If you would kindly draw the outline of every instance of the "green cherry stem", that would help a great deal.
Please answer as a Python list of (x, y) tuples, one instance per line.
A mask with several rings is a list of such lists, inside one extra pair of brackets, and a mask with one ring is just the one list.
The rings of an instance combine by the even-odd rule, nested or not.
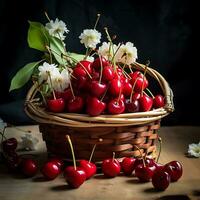
[(115, 156), (115, 152), (113, 152), (112, 160), (114, 163)]
[(147, 90), (148, 92), (151, 96), (153, 98), (155, 98), (153, 94), (150, 90), (151, 89), (146, 88), (146, 92)]
[[(96, 143), (93, 147), (89, 160), (89, 164), (90, 163), (93, 157), (95, 149), (96, 149), (97, 144)], [(102, 142), (104, 140), (101, 138), (99, 138), (99, 142)]]
[(75, 156), (73, 146), (69, 135), (66, 135), (67, 140), (70, 146), (71, 151), (73, 160), (74, 169), (76, 170), (77, 169)]
[(144, 158), (140, 149), (137, 145), (134, 145), (138, 150), (142, 159), (144, 167), (146, 167), (146, 165), (144, 159)]
[(98, 13), (97, 16), (96, 23), (95, 21), (94, 29), (96, 29), (96, 27), (99, 21), (101, 14)]
[(162, 149), (162, 141), (161, 137), (158, 137), (159, 145), (159, 154), (158, 154), (156, 162), (158, 163)]

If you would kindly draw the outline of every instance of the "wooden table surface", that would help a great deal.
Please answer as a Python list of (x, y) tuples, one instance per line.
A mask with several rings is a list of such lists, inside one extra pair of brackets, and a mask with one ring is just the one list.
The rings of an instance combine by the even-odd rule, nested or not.
[[(162, 192), (158, 192), (154, 190), (151, 182), (147, 183), (140, 183), (133, 177), (119, 176), (115, 178), (109, 179), (104, 178), (103, 175), (99, 174), (87, 181), (78, 189), (70, 189), (64, 179), (62, 175), (52, 181), (45, 181), (41, 178), (41, 174), (39, 172), (34, 178), (24, 178), (18, 175), (10, 174), (2, 163), (0, 163), (0, 200), (37, 200), (41, 199), (46, 200), (100, 200), (108, 200), (113, 199), (117, 200), (160, 199), (173, 199), (177, 200), (188, 199), (200, 199), (200, 159), (196, 158), (189, 158), (184, 155), (187, 152), (188, 144), (193, 143), (198, 143), (200, 140), (200, 127), (193, 127), (187, 126), (183, 127), (177, 126), (175, 127), (162, 127), (159, 132), (163, 142), (163, 150), (161, 154), (160, 162), (165, 163), (173, 160), (177, 160), (181, 162), (183, 166), (183, 177), (177, 182), (171, 183), (167, 190)], [(37, 159), (41, 165), (47, 158), (45, 144), (42, 139), (37, 126), (21, 126), (20, 129), (13, 128), (7, 128), (6, 133), (7, 137), (14, 136), (18, 138), (25, 133), (21, 129), (25, 130), (31, 130), (34, 135), (40, 139), (37, 151), (25, 152), (33, 154), (36, 159)]]

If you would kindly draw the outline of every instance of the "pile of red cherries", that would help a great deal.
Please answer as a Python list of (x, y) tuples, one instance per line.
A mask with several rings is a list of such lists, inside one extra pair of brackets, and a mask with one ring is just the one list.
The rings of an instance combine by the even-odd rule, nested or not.
[[(43, 177), (47, 180), (52, 180), (56, 178), (59, 174), (63, 173), (65, 179), (69, 186), (73, 188), (77, 188), (83, 184), (87, 179), (89, 179), (95, 175), (97, 171), (97, 166), (91, 160), (81, 160), (78, 162), (78, 166), (76, 166), (76, 161), (74, 160), (74, 166), (65, 166), (64, 161), (59, 157), (49, 158), (40, 168), (36, 160), (29, 158), (24, 158), (19, 156), (16, 152), (17, 144), (17, 140), (14, 138), (10, 138), (5, 140), (1, 143), (3, 152), (2, 154), (4, 158), (6, 164), (11, 171), (19, 172), (26, 177), (32, 177), (36, 175), (39, 169)], [(165, 190), (169, 186), (170, 182), (178, 181), (182, 175), (183, 171), (181, 163), (177, 161), (172, 161), (164, 165), (156, 162), (155, 160), (147, 157), (138, 158), (128, 157), (124, 157), (120, 163), (114, 156), (111, 158), (109, 158), (102, 161), (101, 170), (105, 177), (110, 178), (116, 177), (121, 173), (127, 176), (132, 176), (137, 178), (141, 182), (147, 182), (151, 181), (155, 189), (160, 190)]]
[(138, 70), (133, 71), (132, 67), (128, 66), (124, 68), (118, 65), (114, 66), (107, 60), (103, 57), (98, 57), (92, 62), (87, 61), (83, 60), (76, 64), (71, 75), (71, 87), (67, 88), (64, 92), (55, 91), (54, 99), (53, 97), (48, 98), (47, 102), (47, 106), (50, 111), (55, 112), (84, 113), (85, 113), (91, 116), (97, 116), (103, 114), (116, 114), (151, 111), (154, 108), (159, 108), (164, 106), (165, 102), (164, 98), (160, 93), (155, 96), (151, 95), (147, 95), (149, 83), (145, 75), (147, 70), (143, 73)]

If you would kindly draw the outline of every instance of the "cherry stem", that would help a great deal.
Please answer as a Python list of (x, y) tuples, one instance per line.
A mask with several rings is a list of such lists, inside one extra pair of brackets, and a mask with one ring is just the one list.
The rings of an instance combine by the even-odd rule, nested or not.
[(71, 80), (69, 80), (69, 84), (70, 88), (73, 98), (74, 100), (75, 98), (75, 97), (73, 89), (71, 82)]
[(139, 77), (137, 77), (133, 85), (130, 97), (130, 102), (132, 102), (132, 97), (134, 93), (134, 89), (137, 81)]
[(103, 70), (102, 60), (100, 55), (99, 54), (100, 64), (100, 68), (101, 66), (100, 70), (100, 74), (99, 83), (101, 83)]
[(115, 156), (115, 152), (113, 152), (112, 162), (113, 161), (114, 163)]
[(146, 89), (153, 99), (154, 97), (155, 99), (155, 97), (151, 91), (149, 90), (151, 89), (146, 88)]
[[(94, 152), (96, 148), (97, 144), (96, 143), (93, 147), (89, 160), (89, 164), (90, 163), (94, 154)], [(99, 142), (102, 142), (104, 140), (101, 138), (99, 138)]]
[(45, 11), (44, 13), (49, 22), (51, 21), (49, 17), (47, 12)]
[(156, 162), (158, 163), (160, 156), (162, 148), (162, 141), (161, 137), (158, 137), (159, 145), (160, 143), (159, 148), (159, 153), (157, 157), (157, 161)]
[(140, 149), (137, 145), (134, 145), (139, 151), (141, 157), (143, 162), (144, 167), (146, 167), (146, 165), (144, 159), (144, 158)]
[(133, 73), (133, 71), (130, 65), (129, 66), (130, 72)]
[(99, 21), (101, 14), (98, 13), (97, 16), (96, 23), (95, 21), (94, 29), (96, 29), (96, 27)]
[(143, 96), (144, 84), (145, 77), (147, 70), (148, 65), (149, 67), (150, 61), (148, 60), (145, 66), (143, 77), (142, 88), (141, 92), (141, 96)]
[(67, 140), (70, 146), (71, 151), (73, 159), (73, 163), (75, 171), (77, 169), (76, 165), (76, 161), (73, 147), (71, 140), (69, 135), (66, 135)]
[(122, 93), (122, 86), (120, 89), (119, 95), (117, 101), (119, 104), (120, 97)]
[(100, 101), (104, 101), (103, 100), (107, 92), (109, 87), (107, 87), (106, 90), (103, 95), (101, 99), (100, 100)]
[(51, 77), (50, 72), (47, 72), (49, 77), (50, 83), (50, 85), (52, 92), (54, 100), (56, 100), (56, 98), (55, 91), (54, 91)]
[(122, 69), (122, 73), (123, 73), (125, 77), (131, 79), (131, 78), (128, 73), (124, 70), (124, 65), (123, 67), (119, 66), (118, 67)]

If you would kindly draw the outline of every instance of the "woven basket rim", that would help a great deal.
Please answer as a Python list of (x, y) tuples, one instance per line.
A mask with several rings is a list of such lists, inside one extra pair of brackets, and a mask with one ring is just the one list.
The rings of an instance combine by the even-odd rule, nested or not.
[[(76, 127), (108, 127), (123, 126), (140, 125), (149, 123), (160, 119), (166, 116), (170, 113), (174, 111), (173, 97), (173, 93), (168, 83), (162, 75), (158, 72), (152, 68), (148, 67), (147, 69), (147, 73), (156, 80), (159, 84), (163, 92), (166, 102), (165, 107), (156, 109), (146, 112), (126, 113), (115, 115), (101, 115), (94, 117), (92, 117), (86, 114), (68, 113), (56, 113), (50, 112), (44, 109), (44, 107), (39, 106), (39, 99), (34, 98), (38, 91), (38, 85), (34, 83), (29, 90), (27, 94), (24, 108), (27, 115), (34, 120), (40, 123), (54, 124), (56, 125)], [(145, 65), (139, 63), (135, 63), (134, 68), (139, 70), (144, 71)]]

